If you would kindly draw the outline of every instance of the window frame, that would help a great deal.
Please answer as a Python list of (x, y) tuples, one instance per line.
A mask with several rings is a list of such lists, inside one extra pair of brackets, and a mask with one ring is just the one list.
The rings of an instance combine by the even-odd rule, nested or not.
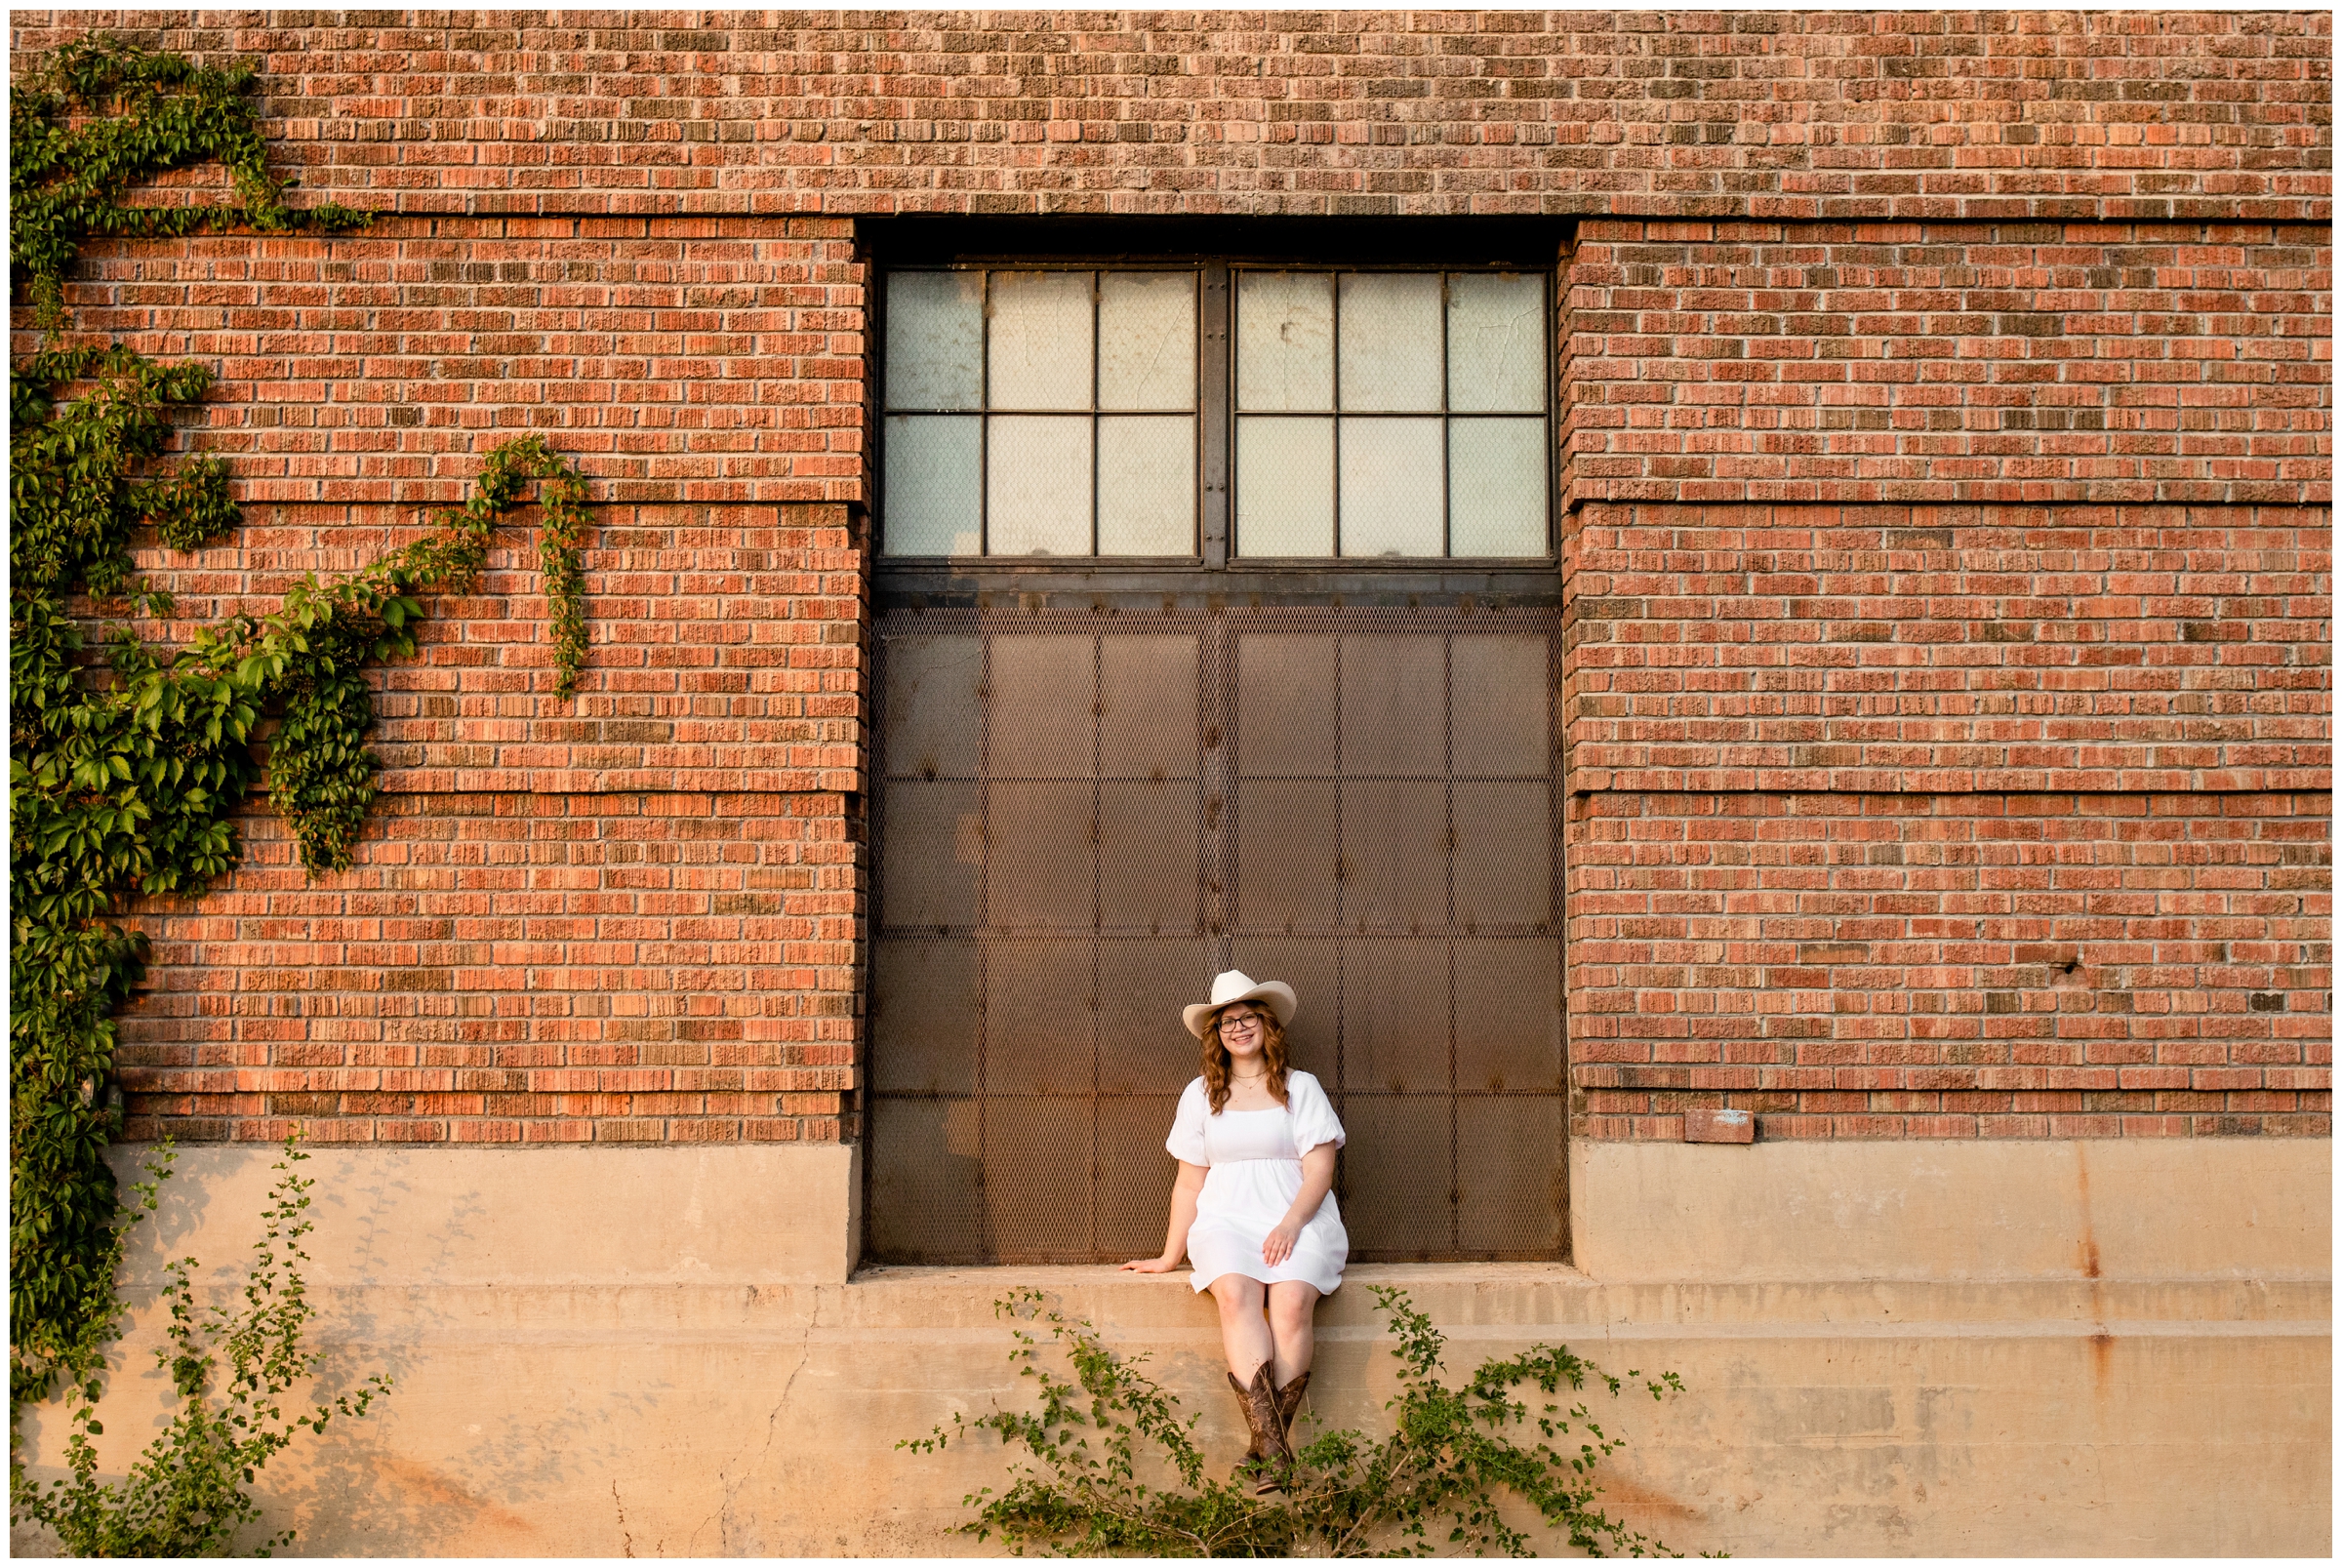
[[(1088, 591), (1260, 590), (1264, 586), (1327, 592), (1331, 577), (1368, 591), (1431, 592), (1441, 598), (1479, 587), (1508, 597), (1534, 596), (1559, 567), (1559, 434), (1558, 255), (1542, 264), (1430, 255), (1382, 258), (1369, 246), (1348, 256), (1131, 251), (1112, 255), (1046, 250), (871, 261), (870, 340), (865, 355), (871, 385), (869, 462), (872, 566), (898, 589), (922, 599), (1002, 574), (1060, 578)], [(1098, 424), (1096, 284), (1093, 288), (1091, 546), (1087, 555), (896, 555), (884, 553), (886, 425), (891, 418), (932, 411), (890, 409), (885, 392), (888, 283), (899, 272), (1192, 271), (1198, 280), (1195, 383), (1196, 551), (1173, 556), (1098, 555)], [(1434, 273), (1442, 276), (1440, 408), (1434, 416), (1441, 423), (1442, 551), (1452, 540), (1449, 455), (1452, 427), (1460, 420), (1530, 418), (1492, 411), (1458, 414), (1449, 407), (1445, 277), (1457, 273), (1526, 273), (1540, 279), (1545, 355), (1544, 442), (1545, 552), (1529, 556), (1247, 556), (1235, 548), (1235, 295), (1237, 276), (1246, 271), (1322, 271), (1334, 279), (1333, 352), (1339, 403), (1339, 294), (1342, 273)], [(987, 421), (979, 456), (979, 541), (989, 543), (989, 280), (987, 276), (982, 406), (953, 412)], [(1345, 418), (1402, 417), (1394, 414), (1348, 415), (1337, 406), (1321, 416), (1335, 422), (1335, 551), (1340, 549), (1339, 423)]]

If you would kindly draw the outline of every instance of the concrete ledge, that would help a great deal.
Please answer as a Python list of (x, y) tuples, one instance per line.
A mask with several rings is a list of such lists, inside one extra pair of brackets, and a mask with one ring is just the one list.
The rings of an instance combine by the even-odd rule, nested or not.
[[(1447, 1378), (1542, 1341), (1564, 1343), (1611, 1372), (1676, 1370), (1688, 1391), (1664, 1405), (1595, 1395), (1597, 1419), (1630, 1445), (1604, 1467), (1619, 1510), (1676, 1548), (1756, 1554), (2322, 1553), (2329, 1506), (2330, 1300), (2322, 1285), (2233, 1282), (1607, 1285), (1562, 1269), (1468, 1280), (1443, 1270), (1360, 1267), (1323, 1310), (1314, 1418), (1379, 1433), (1395, 1367), (1364, 1285), (1399, 1284), (1448, 1336)], [(271, 1524), (297, 1524), (304, 1553), (542, 1554), (966, 1554), (964, 1494), (1002, 1481), (1006, 1456), (989, 1436), (928, 1457), (895, 1447), (959, 1416), (1031, 1404), (992, 1303), (1012, 1285), (1033, 1285), (1070, 1315), (1089, 1317), (1182, 1399), (1214, 1465), (1233, 1464), (1245, 1437), (1223, 1385), (1214, 1308), (1174, 1280), (1138, 1281), (1101, 1269), (884, 1271), (826, 1285), (335, 1289), (318, 1295), (329, 1387), (384, 1368), (399, 1385), (377, 1418), (292, 1452), (267, 1477)], [(106, 1436), (118, 1464), (161, 1422), (165, 1387), (142, 1352), (161, 1327), (150, 1305), (140, 1312)], [(31, 1426), (44, 1452), (62, 1440), (50, 1411)]]
[[(1614, 1508), (1675, 1548), (1756, 1554), (2324, 1554), (2330, 1545), (2331, 1285), (2322, 1272), (2325, 1146), (2178, 1144), (2108, 1157), (2111, 1146), (1796, 1146), (1588, 1150), (1574, 1196), (1599, 1239), (1587, 1265), (1359, 1266), (1323, 1307), (1314, 1417), (1380, 1433), (1394, 1373), (1370, 1288), (1396, 1285), (1448, 1335), (1447, 1377), (1542, 1341), (1563, 1343), (1614, 1373), (1677, 1371), (1688, 1391), (1665, 1404), (1596, 1395), (1598, 1418), (1629, 1445), (1604, 1466)], [(314, 1293), (325, 1392), (385, 1369), (398, 1385), (377, 1417), (291, 1450), (264, 1477), (269, 1527), (297, 1526), (303, 1552), (514, 1555), (962, 1554), (988, 1549), (952, 1533), (966, 1493), (1002, 1482), (1007, 1456), (989, 1438), (922, 1457), (894, 1446), (958, 1416), (1030, 1405), (993, 1302), (1023, 1284), (1100, 1328), (1180, 1397), (1214, 1466), (1233, 1463), (1244, 1437), (1223, 1382), (1214, 1308), (1179, 1276), (1139, 1277), (1102, 1267), (849, 1270), (854, 1170), (848, 1150), (321, 1151)], [(193, 1253), (222, 1291), (254, 1235), (268, 1151), (196, 1149), (137, 1258), (133, 1325), (106, 1416), (105, 1462), (123, 1465), (161, 1424), (169, 1387), (153, 1367), (160, 1259)], [(37, 1454), (56, 1456), (64, 1435), (51, 1406), (25, 1424)], [(1946, 1273), (1918, 1272), (1939, 1244)]]

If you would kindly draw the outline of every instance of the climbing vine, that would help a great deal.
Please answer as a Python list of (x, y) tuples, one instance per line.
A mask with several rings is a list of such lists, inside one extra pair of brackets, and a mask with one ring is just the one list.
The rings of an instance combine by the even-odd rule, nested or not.
[[(92, 238), (158, 239), (236, 226), (266, 232), (361, 226), (366, 215), (328, 202), (296, 211), (282, 201), (285, 184), (267, 170), (265, 141), (245, 99), (255, 77), (254, 67), (204, 68), (178, 55), (152, 53), (100, 34), (61, 48), (11, 88), (11, 265), (22, 274), (41, 325), (54, 328), (63, 320), (62, 282), (85, 242)], [(236, 201), (160, 205), (125, 201), (134, 188), (159, 172), (214, 162), (227, 170)]]
[[(45, 1525), (66, 1555), (90, 1557), (230, 1556), (240, 1535), (263, 1513), (251, 1492), (259, 1471), (304, 1429), (322, 1432), (334, 1417), (361, 1420), (393, 1380), (375, 1373), (353, 1391), (305, 1407), (286, 1404), (312, 1374), (321, 1352), (304, 1338), (314, 1311), (303, 1275), (312, 1181), (298, 1174), (306, 1158), (297, 1134), (288, 1140), (235, 1307), (206, 1304), (194, 1283), (199, 1260), (180, 1257), (165, 1266), (162, 1298), (169, 1317), (154, 1350), (156, 1368), (170, 1379), (179, 1408), (115, 1483), (98, 1479), (106, 1348), (118, 1336), (128, 1307), (115, 1296), (85, 1323), (64, 1360), (65, 1475), (38, 1485), (15, 1451), (10, 1467), (11, 1523)], [(109, 1276), (119, 1276), (127, 1230), (155, 1209), (176, 1154), (166, 1146), (149, 1153), (123, 1221), (112, 1228), (105, 1261)], [(263, 1557), (295, 1541), (289, 1528), (259, 1547)]]
[[(1047, 1306), (1039, 1291), (1021, 1287), (995, 1303), (995, 1312), (1010, 1319), (1020, 1376), (1034, 1380), (1038, 1411), (998, 1410), (896, 1444), (929, 1455), (989, 1428), (1014, 1452), (1003, 1488), (986, 1487), (964, 1499), (975, 1514), (956, 1528), (984, 1542), (996, 1533), (1012, 1551), (1072, 1556), (1336, 1557), (1474, 1554), (1534, 1555), (1540, 1543), (1506, 1519), (1500, 1497), (1588, 1555), (1681, 1555), (1604, 1511), (1596, 1467), (1626, 1441), (1604, 1430), (1585, 1393), (1591, 1382), (1618, 1399), (1629, 1385), (1563, 1347), (1540, 1343), (1514, 1358), (1484, 1360), (1460, 1388), (1439, 1378), (1445, 1338), (1401, 1289), (1370, 1285), (1401, 1367), (1388, 1435), (1374, 1438), (1353, 1429), (1322, 1430), (1300, 1449), (1279, 1496), (1258, 1497), (1248, 1473), (1228, 1482), (1210, 1479), (1192, 1415), (1182, 1415), (1177, 1398), (1103, 1342), (1095, 1326)], [(1626, 1374), (1657, 1402), (1684, 1391), (1676, 1373)], [(1039, 1334), (1044, 1325), (1070, 1378), (1044, 1361)], [(1546, 1398), (1519, 1396), (1530, 1384)]]
[[(270, 615), (231, 617), (159, 648), (140, 638), (132, 623), (174, 614), (170, 595), (138, 578), (131, 543), (148, 526), (169, 549), (187, 550), (228, 535), (241, 521), (223, 463), (200, 457), (164, 466), (174, 411), (198, 400), (211, 379), (200, 364), (162, 365), (112, 345), (45, 348), (11, 363), (11, 1404), (43, 1396), (111, 1300), (116, 1186), (102, 1155), (120, 1121), (110, 1083), (117, 1011), (140, 977), (142, 938), (114, 922), (129, 898), (197, 893), (239, 861), (233, 815), (262, 773), (254, 745), (271, 717), (266, 767), (272, 804), (287, 819), (310, 875), (347, 868), (378, 784), (364, 738), (374, 719), (365, 664), (413, 655), (426, 592), (464, 590), (475, 579), (493, 535), (537, 481), (559, 697), (571, 698), (586, 648), (581, 551), (590, 523), (585, 480), (538, 436), (493, 449), (465, 504), (436, 513), (425, 535), (340, 580), (304, 577)], [(287, 209), (248, 101), (251, 69), (215, 70), (101, 37), (65, 47), (11, 91), (11, 291), (45, 328), (64, 322), (64, 280), (83, 245), (96, 237), (174, 237), (216, 227), (343, 229), (366, 219), (336, 206)], [(136, 186), (163, 171), (215, 161), (229, 171), (237, 200), (169, 208), (129, 203)]]

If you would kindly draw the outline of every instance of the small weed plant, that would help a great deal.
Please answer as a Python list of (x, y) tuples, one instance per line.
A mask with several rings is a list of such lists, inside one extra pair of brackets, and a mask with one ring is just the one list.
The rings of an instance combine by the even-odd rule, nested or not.
[[(1036, 1380), (1041, 1408), (1031, 1412), (998, 1411), (897, 1445), (931, 1454), (987, 1427), (1022, 1451), (1003, 1492), (986, 1488), (964, 1500), (978, 1514), (958, 1528), (983, 1540), (996, 1533), (1019, 1554), (1030, 1548), (1060, 1555), (1252, 1556), (1430, 1556), (1436, 1530), (1452, 1548), (1522, 1557), (1537, 1554), (1531, 1536), (1501, 1517), (1496, 1500), (1508, 1492), (1592, 1555), (1669, 1555), (1666, 1547), (1602, 1511), (1595, 1467), (1624, 1442), (1595, 1420), (1583, 1395), (1591, 1382), (1618, 1398), (1633, 1380), (1656, 1401), (1682, 1390), (1676, 1374), (1611, 1376), (1562, 1347), (1537, 1345), (1516, 1357), (1486, 1360), (1459, 1389), (1439, 1381), (1443, 1337), (1400, 1289), (1371, 1286), (1402, 1363), (1391, 1435), (1374, 1440), (1353, 1429), (1326, 1431), (1299, 1448), (1297, 1467), (1283, 1496), (1255, 1497), (1250, 1481), (1214, 1481), (1176, 1398), (1139, 1370), (1145, 1357), (1119, 1357), (1104, 1346), (1094, 1326), (1046, 1307), (1039, 1291), (1019, 1290), (994, 1305), (1011, 1321), (1021, 1376)], [(1071, 1369), (1070, 1379), (1043, 1363), (1042, 1327)], [(1531, 1385), (1542, 1398), (1515, 1397)]]
[[(126, 1234), (155, 1207), (175, 1155), (166, 1147), (151, 1154), (108, 1244), (105, 1299), (85, 1315), (62, 1367), (69, 1431), (64, 1456), (70, 1475), (39, 1486), (26, 1473), (20, 1442), (11, 1445), (12, 1523), (48, 1526), (69, 1555), (95, 1557), (227, 1556), (261, 1512), (249, 1491), (261, 1469), (303, 1428), (321, 1433), (335, 1416), (357, 1420), (392, 1386), (388, 1376), (373, 1375), (356, 1392), (314, 1404), (292, 1403), (293, 1394), (308, 1378), (320, 1353), (303, 1342), (312, 1312), (302, 1272), (312, 1182), (297, 1172), (307, 1156), (291, 1139), (281, 1161), (238, 1307), (206, 1306), (197, 1301), (193, 1257), (167, 1266), (163, 1295), (171, 1315), (156, 1360), (173, 1383), (179, 1403), (174, 1418), (116, 1484), (97, 1479), (106, 1347), (118, 1338), (125, 1307), (116, 1284)], [(294, 1540), (290, 1529), (258, 1546), (264, 1557)]]

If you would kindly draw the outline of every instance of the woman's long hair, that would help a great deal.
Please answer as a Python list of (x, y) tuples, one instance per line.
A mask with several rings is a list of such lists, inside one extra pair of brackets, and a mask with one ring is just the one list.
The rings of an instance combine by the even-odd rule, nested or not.
[[(1215, 1012), (1212, 1026), (1201, 1040), (1201, 1062), (1211, 1114), (1223, 1112), (1232, 1091), (1232, 1057), (1219, 1037), (1218, 1016)], [(1288, 1060), (1283, 1027), (1272, 1011), (1254, 1004), (1260, 1020), (1263, 1039), (1263, 1057), (1267, 1064), (1266, 1089), (1277, 1104), (1290, 1106), (1287, 1094)]]

